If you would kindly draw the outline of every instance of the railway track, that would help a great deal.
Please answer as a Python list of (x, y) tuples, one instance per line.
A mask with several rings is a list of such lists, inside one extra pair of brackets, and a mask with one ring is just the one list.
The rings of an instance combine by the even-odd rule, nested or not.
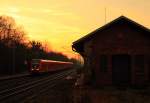
[(23, 102), (28, 101), (35, 98), (35, 97), (41, 93), (46, 91), (48, 87), (49, 88), (54, 87), (59, 81), (60, 80), (66, 76), (74, 72), (74, 70), (69, 70), (65, 71), (62, 71), (64, 72), (54, 74), (49, 76), (43, 77), (45, 78), (41, 78), (39, 79), (38, 77), (38, 80), (34, 80), (34, 78), (32, 81), (25, 83), (21, 85), (16, 86), (16, 87), (4, 89), (0, 91), (0, 100), (1, 102), (10, 103), (15, 102), (15, 103), (19, 102), (20, 103), (21, 101)]
[(24, 73), (22, 74), (18, 74), (14, 75), (4, 76), (0, 77), (0, 81), (11, 80), (11, 79), (15, 79), (27, 76), (31, 75), (28, 73)]
[[(48, 76), (48, 74), (43, 76), (41, 75), (35, 77), (29, 74), (27, 75), (19, 76), (8, 79), (1, 79), (0, 82), (0, 91), (6, 90), (10, 88), (17, 87), (18, 85), (22, 85), (27, 83), (33, 81), (44, 78), (47, 76)], [(50, 73), (49, 74), (50, 76)]]

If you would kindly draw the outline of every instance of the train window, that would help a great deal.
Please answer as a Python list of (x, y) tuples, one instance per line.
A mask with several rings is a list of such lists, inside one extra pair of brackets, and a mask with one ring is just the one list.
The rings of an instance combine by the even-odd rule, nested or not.
[(108, 66), (108, 59), (106, 55), (100, 55), (100, 71), (103, 72), (107, 72)]
[(135, 55), (135, 59), (134, 57), (135, 61), (134, 59), (134, 65), (137, 72), (144, 72), (145, 65), (144, 64), (144, 55)]

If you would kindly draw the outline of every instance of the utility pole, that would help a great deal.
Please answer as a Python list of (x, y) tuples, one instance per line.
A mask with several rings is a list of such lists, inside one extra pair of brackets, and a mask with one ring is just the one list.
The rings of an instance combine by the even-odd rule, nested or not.
[[(12, 67), (12, 76), (15, 72), (15, 40), (12, 40), (12, 64), (13, 62)], [(14, 32), (15, 32), (15, 31), (14, 30)], [(14, 39), (14, 38), (13, 37), (13, 39)]]
[(12, 67), (13, 71), (12, 69), (12, 74), (16, 73), (15, 72), (15, 44), (13, 42), (13, 62), (12, 60), (13, 64), (13, 69)]
[(106, 8), (105, 6), (105, 25), (107, 21), (106, 22), (107, 19)]

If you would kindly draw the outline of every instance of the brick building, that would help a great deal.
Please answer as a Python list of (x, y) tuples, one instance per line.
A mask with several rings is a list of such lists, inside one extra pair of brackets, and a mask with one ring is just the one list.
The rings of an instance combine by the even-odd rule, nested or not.
[(74, 42), (73, 41), (72, 47), (74, 51), (79, 53), (83, 56), (84, 60), (84, 71), (85, 79), (87, 80), (91, 80), (98, 85), (144, 85), (148, 84), (148, 83), (150, 79), (150, 30), (147, 28), (139, 24), (124, 16), (120, 16), (120, 17), (105, 25), (101, 27), (87, 35)]

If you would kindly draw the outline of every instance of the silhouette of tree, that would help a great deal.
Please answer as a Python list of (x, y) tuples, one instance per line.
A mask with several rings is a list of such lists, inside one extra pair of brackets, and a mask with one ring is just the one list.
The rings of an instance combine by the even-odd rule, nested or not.
[(25, 39), (25, 34), (26, 34), (22, 28), (16, 25), (15, 21), (12, 17), (6, 16), (0, 16), (0, 40), (5, 44), (10, 47), (15, 46), (16, 43), (22, 43), (24, 42), (26, 38)]
[[(19, 71), (21, 69), (19, 69), (23, 64), (25, 57), (24, 53), (26, 49), (26, 46), (24, 42), (26, 40), (25, 36), (26, 34), (22, 28), (16, 25), (15, 21), (12, 17), (6, 16), (0, 16), (0, 58), (1, 56), (0, 61), (0, 73), (2, 72), (11, 73), (12, 71), (13, 65), (15, 68), (15, 72)], [(15, 62), (16, 60), (17, 62), (17, 63)]]
[(31, 48), (34, 52), (35, 51), (43, 50), (43, 47), (41, 43), (37, 41), (32, 41), (30, 42)]

